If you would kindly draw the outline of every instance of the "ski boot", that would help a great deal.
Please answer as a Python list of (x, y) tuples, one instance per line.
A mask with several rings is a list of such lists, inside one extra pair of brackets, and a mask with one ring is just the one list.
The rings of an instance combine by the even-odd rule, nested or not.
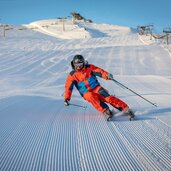
[(111, 120), (113, 116), (113, 114), (111, 110), (110, 109), (106, 109), (104, 112), (104, 114), (106, 114), (108, 116), (107, 121), (111, 121)]
[(133, 120), (135, 116), (132, 110), (128, 108), (129, 109), (124, 110), (124, 113), (128, 115), (129, 120), (132, 121)]

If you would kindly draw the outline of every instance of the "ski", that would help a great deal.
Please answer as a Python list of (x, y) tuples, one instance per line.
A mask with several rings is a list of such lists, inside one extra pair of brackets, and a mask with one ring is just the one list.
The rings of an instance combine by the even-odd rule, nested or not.
[[(123, 115), (127, 115), (128, 117), (129, 122), (130, 121), (134, 121), (135, 119), (135, 115), (133, 111), (131, 110), (130, 109), (129, 113), (123, 113)], [(113, 111), (112, 110), (113, 115), (112, 116), (108, 116), (107, 119), (107, 121), (116, 121), (112, 118), (115, 117), (114, 115), (118, 114), (117, 113)], [(119, 113), (120, 113), (120, 112), (119, 111)], [(117, 117), (117, 116), (116, 115), (116, 117)]]
[(107, 119), (107, 121), (112, 121), (112, 117), (114, 116), (109, 116)]
[(130, 116), (129, 114), (128, 117), (129, 121), (131, 121), (135, 120), (135, 115)]
[(113, 116), (117, 113), (113, 110), (115, 109), (111, 110), (112, 115), (106, 115), (107, 117), (107, 121), (112, 121)]
[(131, 121), (135, 119), (135, 115), (133, 111), (131, 110), (130, 109), (128, 115), (129, 121)]

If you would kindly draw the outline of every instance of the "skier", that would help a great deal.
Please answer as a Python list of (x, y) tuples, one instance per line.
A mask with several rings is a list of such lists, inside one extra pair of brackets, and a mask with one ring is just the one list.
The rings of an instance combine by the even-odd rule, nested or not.
[(97, 76), (101, 77), (107, 80), (111, 80), (113, 79), (113, 75), (102, 69), (87, 62), (82, 55), (75, 55), (72, 61), (71, 62), (72, 69), (73, 69), (68, 76), (66, 80), (65, 88), (64, 105), (67, 106), (70, 104), (69, 102), (71, 98), (73, 87), (75, 85), (82, 97), (90, 103), (99, 111), (107, 115), (109, 120), (112, 118), (113, 114), (109, 107), (106, 103), (108, 103), (119, 110), (124, 112), (133, 117), (133, 114), (126, 103), (112, 95), (108, 94), (110, 93), (100, 85), (96, 77)]

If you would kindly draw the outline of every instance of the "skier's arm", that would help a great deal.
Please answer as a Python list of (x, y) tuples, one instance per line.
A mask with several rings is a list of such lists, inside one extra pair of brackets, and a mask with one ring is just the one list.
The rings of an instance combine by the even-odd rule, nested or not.
[(71, 74), (69, 74), (66, 80), (65, 87), (65, 97), (64, 95), (65, 100), (68, 100), (68, 102), (71, 98), (73, 88), (74, 84), (74, 81)]
[(111, 79), (111, 76), (113, 79), (113, 75), (108, 73), (108, 72), (96, 66), (92, 65), (91, 66), (93, 70), (93, 74), (97, 76), (101, 77), (107, 80), (110, 79)]

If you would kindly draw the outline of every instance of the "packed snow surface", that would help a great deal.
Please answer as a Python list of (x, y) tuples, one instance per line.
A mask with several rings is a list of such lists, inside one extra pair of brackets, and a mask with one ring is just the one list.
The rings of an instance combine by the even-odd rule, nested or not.
[[(126, 27), (104, 24), (100, 24), (80, 22), (74, 23), (69, 20), (49, 20), (39, 21), (26, 25), (21, 26), (17, 25), (6, 31), (6, 37), (3, 37), (2, 27), (0, 33), (0, 148), (0, 171), (83, 171), (105, 171), (109, 170), (128, 171), (155, 171), (171, 171), (171, 59), (169, 48), (164, 45), (151, 41), (143, 36), (139, 36), (134, 29)], [(93, 108), (90, 104), (80, 97), (75, 88), (72, 97), (71, 103), (87, 106), (86, 110), (80, 107), (72, 106), (64, 107), (63, 102), (64, 85), (67, 75), (71, 69), (70, 62), (75, 54), (82, 54), (88, 62), (100, 67), (113, 74), (115, 79), (153, 103), (158, 104), (156, 107), (129, 91), (119, 86), (112, 81), (107, 81), (99, 78), (101, 85), (110, 91), (110, 93), (118, 97), (127, 103), (135, 112), (136, 120), (130, 122), (127, 117), (120, 114), (114, 116), (112, 122), (107, 122), (105, 116)]]

